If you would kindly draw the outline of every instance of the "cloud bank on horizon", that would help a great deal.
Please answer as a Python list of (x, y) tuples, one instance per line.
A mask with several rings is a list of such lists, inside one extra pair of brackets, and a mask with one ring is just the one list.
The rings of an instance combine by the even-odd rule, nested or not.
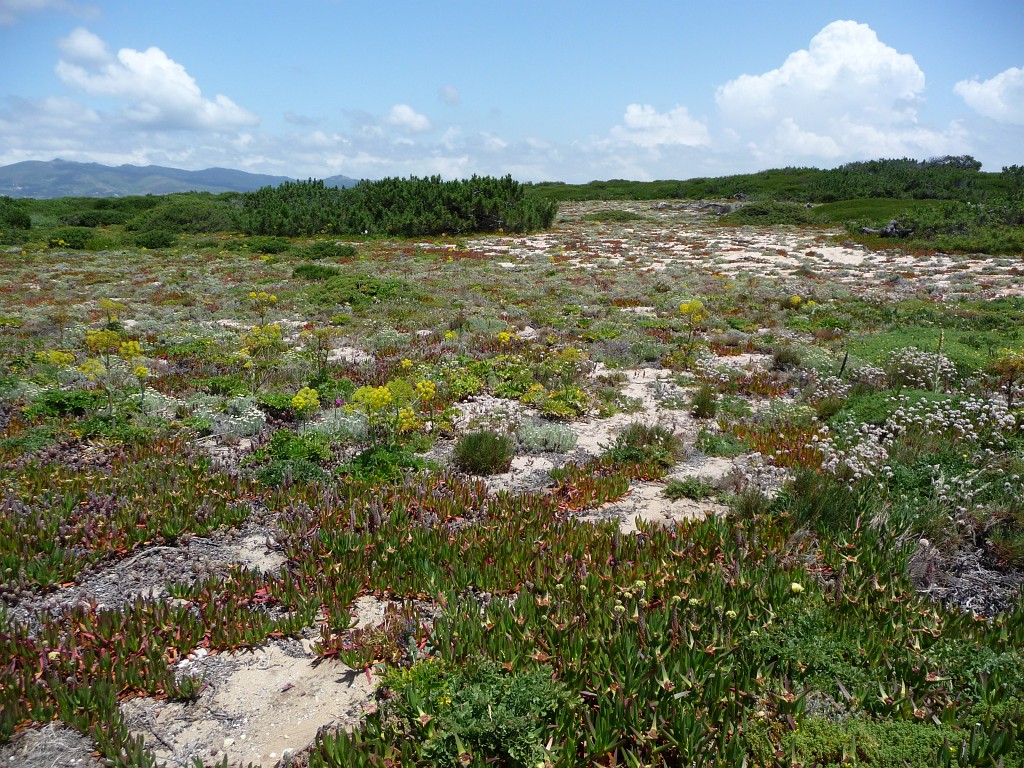
[[(158, 46), (117, 49), (80, 22), (51, 47), (51, 68), (63, 92), (31, 95), (0, 94), (0, 166), (28, 159), (58, 158), (116, 164), (158, 164), (189, 168), (219, 166), (291, 176), (343, 174), (356, 177), (439, 174), (446, 177), (509, 173), (522, 180), (585, 181), (600, 178), (683, 178), (800, 165), (830, 167), (844, 162), (882, 157), (929, 157), (948, 154), (975, 154), (992, 170), (990, 159), (1009, 165), (1024, 136), (1024, 67), (961, 79), (949, 90), (960, 111), (942, 121), (922, 116), (930, 98), (925, 72), (912, 54), (887, 45), (870, 25), (846, 19), (825, 24), (801, 49), (777, 54), (777, 67), (705, 84), (710, 109), (703, 113), (687, 103), (637, 101), (621, 104), (619, 120), (606, 124), (584, 121), (577, 136), (551, 138), (530, 130), (529, 116), (520, 116), (526, 127), (503, 134), (486, 124), (487, 117), (459, 122), (469, 99), (458, 83), (441, 81), (417, 100), (403, 94), (377, 112), (354, 103), (343, 108), (343, 121), (305, 112), (309, 105), (283, 106), (273, 120), (266, 106), (246, 104), (246, 98), (209, 92), (216, 72), (197, 75)], [(62, 0), (0, 0), (0, 23), (8, 34), (32, 14), (44, 12), (74, 15), (76, 23), (96, 16), (94, 7)], [(605, 99), (598, 87), (593, 98)]]

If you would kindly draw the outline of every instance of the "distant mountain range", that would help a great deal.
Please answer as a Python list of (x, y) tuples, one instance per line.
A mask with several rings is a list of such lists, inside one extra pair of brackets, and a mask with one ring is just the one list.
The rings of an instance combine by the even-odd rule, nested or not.
[[(145, 166), (123, 165), (114, 167), (93, 163), (80, 163), (57, 159), (50, 161), (27, 161), (0, 167), (0, 195), (18, 198), (97, 197), (115, 197), (195, 191), (216, 193), (252, 191), (267, 186), (277, 186), (283, 182), (296, 180), (288, 177), (257, 174), (231, 169), (219, 168), (191, 171), (159, 166)], [(357, 179), (339, 175), (323, 179), (326, 186), (348, 187), (359, 183)]]

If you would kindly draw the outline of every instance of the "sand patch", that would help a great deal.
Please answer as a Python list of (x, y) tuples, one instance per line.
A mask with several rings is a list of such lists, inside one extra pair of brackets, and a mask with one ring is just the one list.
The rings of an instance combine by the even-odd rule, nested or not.
[(372, 699), (375, 679), (335, 662), (316, 663), (317, 658), (296, 641), (280, 641), (255, 650), (204, 657), (193, 665), (210, 683), (196, 702), (183, 703), (137, 698), (122, 703), (122, 711), (133, 733), (142, 735), (148, 747), (172, 768), (190, 766), (194, 757), (209, 763), (227, 758), (229, 765), (274, 765), (312, 744), (320, 727), (354, 727)]

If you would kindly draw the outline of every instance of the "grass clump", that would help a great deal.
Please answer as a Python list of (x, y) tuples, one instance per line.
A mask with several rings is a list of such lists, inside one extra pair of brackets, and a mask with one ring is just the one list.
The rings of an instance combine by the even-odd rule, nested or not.
[(506, 472), (510, 468), (514, 452), (513, 440), (506, 435), (490, 430), (480, 430), (465, 434), (457, 442), (454, 450), (453, 459), (455, 466), (461, 470), (474, 475), (488, 475)]
[(681, 437), (670, 428), (660, 424), (652, 425), (634, 421), (620, 433), (613, 444), (604, 452), (603, 457), (615, 464), (639, 464), (656, 466), (665, 469), (676, 463), (683, 454), (683, 445)]
[(711, 482), (701, 477), (688, 477), (679, 479), (673, 479), (668, 482), (664, 490), (664, 494), (668, 499), (676, 500), (685, 498), (695, 501), (700, 501), (714, 495), (716, 491)]
[(729, 458), (741, 455), (751, 450), (746, 442), (731, 433), (725, 432), (714, 432), (702, 429), (698, 434), (696, 444), (697, 449), (708, 456)]
[(700, 419), (708, 419), (714, 417), (717, 411), (718, 401), (718, 395), (714, 388), (708, 385), (702, 385), (694, 394), (691, 401), (691, 412), (694, 417)]

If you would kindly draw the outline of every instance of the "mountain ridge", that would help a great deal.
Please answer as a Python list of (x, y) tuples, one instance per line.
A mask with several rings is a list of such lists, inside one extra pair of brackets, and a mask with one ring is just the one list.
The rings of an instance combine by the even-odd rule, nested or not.
[[(286, 181), (295, 181), (292, 177), (252, 173), (235, 169), (215, 167), (192, 171), (156, 165), (140, 166), (127, 164), (116, 166), (62, 160), (58, 158), (50, 161), (24, 161), (0, 167), (0, 194), (16, 198), (48, 199), (62, 197), (118, 197), (153, 194), (157, 195), (191, 191), (215, 193), (252, 191), (267, 186), (277, 186)], [(326, 186), (350, 187), (359, 181), (341, 174), (322, 179)]]

